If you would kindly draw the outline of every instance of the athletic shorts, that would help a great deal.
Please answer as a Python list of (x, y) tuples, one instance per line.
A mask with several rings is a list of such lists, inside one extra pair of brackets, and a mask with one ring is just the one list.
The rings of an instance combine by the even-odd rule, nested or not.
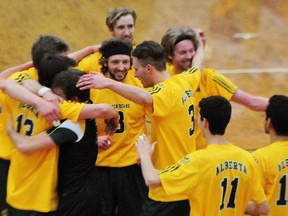
[(7, 183), (7, 179), (10, 162), (9, 160), (4, 160), (0, 158), (0, 215), (2, 216), (6, 216), (7, 214), (7, 210), (8, 206), (6, 202)]
[(117, 212), (117, 216), (139, 216), (141, 208), (144, 202), (148, 196), (148, 189), (146, 185), (139, 165), (135, 164), (130, 166), (118, 168), (110, 167), (98, 167), (98, 177), (99, 185), (101, 192), (101, 216), (106, 216), (115, 215), (115, 212)]
[(189, 200), (185, 200), (169, 202), (162, 202), (151, 200), (149, 197), (145, 202), (141, 210), (141, 212), (140, 216), (188, 216), (190, 215), (190, 207)]
[(47, 212), (47, 213), (32, 211), (26, 210), (22, 210), (16, 209), (10, 206), (8, 208), (8, 216), (55, 216), (55, 212)]
[(80, 187), (75, 186), (76, 190), (71, 187), (70, 186), (71, 190), (64, 188), (60, 189), (64, 192), (59, 193), (59, 202), (57, 211), (55, 216), (96, 216), (100, 215), (100, 199), (102, 198), (102, 194), (99, 193), (97, 184), (98, 184), (96, 169), (97, 171), (96, 167), (84, 180), (82, 178), (82, 182), (77, 183), (82, 186)]

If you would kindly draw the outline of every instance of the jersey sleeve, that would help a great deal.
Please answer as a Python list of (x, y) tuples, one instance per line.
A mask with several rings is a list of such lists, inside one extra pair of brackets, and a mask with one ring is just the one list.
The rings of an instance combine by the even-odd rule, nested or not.
[(205, 67), (202, 73), (200, 85), (201, 93), (203, 94), (202, 97), (205, 97), (215, 95), (220, 95), (224, 97), (230, 101), (232, 97), (238, 88), (233, 82), (223, 75), (219, 73), (212, 69), (206, 68)]
[[(172, 93), (167, 86), (167, 85), (163, 83), (159, 83), (149, 89), (149, 93), (151, 94), (153, 102), (153, 106), (154, 108), (152, 113), (147, 109), (145, 112), (150, 116), (158, 116), (156, 117), (166, 116), (171, 110), (171, 98)], [(170, 103), (167, 102), (170, 101)]]
[(65, 120), (61, 125), (54, 129), (50, 131), (47, 131), (48, 134), (55, 144), (59, 146), (67, 142), (76, 142), (80, 140), (83, 137), (84, 133), (81, 128), (79, 124), (80, 123), (73, 123), (73, 122), (69, 120)]
[(265, 185), (265, 161), (264, 163), (263, 159), (261, 155), (261, 152), (258, 150), (255, 151), (250, 154), (252, 155), (254, 159), (256, 164), (256, 168), (258, 169), (259, 173), (260, 176), (258, 177), (260, 178), (262, 187), (266, 186)]
[(61, 113), (61, 119), (68, 119), (74, 122), (78, 122), (77, 121), (82, 110), (85, 105), (85, 103), (80, 103), (69, 101), (64, 101), (64, 102), (59, 104)]
[(252, 161), (253, 171), (253, 179), (250, 181), (252, 181), (254, 186), (252, 187), (253, 189), (252, 193), (252, 197), (251, 199), (256, 203), (261, 203), (268, 199), (267, 198), (264, 191), (264, 188), (261, 181), (260, 176), (260, 172), (255, 161)]
[(191, 89), (194, 92), (199, 88), (200, 82), (202, 76), (200, 71), (197, 68), (193, 67), (189, 69), (185, 71), (184, 71), (180, 74), (179, 75), (175, 75), (173, 78), (178, 76), (182, 76), (182, 77), (184, 76), (186, 80), (190, 83)]
[(171, 194), (185, 194), (187, 195), (194, 190), (192, 189), (197, 186), (197, 182), (199, 181), (199, 167), (196, 159), (194, 158), (193, 158), (192, 154), (190, 154), (180, 159), (177, 164), (170, 166), (161, 170), (159, 170), (159, 176), (161, 180), (162, 186), (164, 190), (167, 195)]
[(17, 82), (21, 84), (23, 81), (29, 79), (38, 80), (38, 73), (36, 69), (37, 68), (31, 67), (33, 68), (30, 68), (26, 70), (21, 71), (13, 73), (12, 75), (7, 78), (9, 79), (13, 79), (17, 81)]

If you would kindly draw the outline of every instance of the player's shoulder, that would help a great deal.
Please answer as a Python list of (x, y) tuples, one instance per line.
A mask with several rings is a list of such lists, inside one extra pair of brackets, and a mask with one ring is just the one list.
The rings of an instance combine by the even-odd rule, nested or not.
[(158, 83), (152, 87), (148, 89), (148, 92), (151, 94), (156, 94), (166, 89), (167, 89), (167, 85), (163, 82), (159, 83)]
[(78, 62), (78, 67), (82, 66), (83, 64), (87, 64), (92, 63), (99, 64), (99, 60), (101, 59), (102, 55), (98, 50), (97, 52), (95, 52), (91, 54), (88, 55), (82, 59)]
[(124, 82), (127, 84), (133, 85), (139, 87), (143, 88), (143, 86), (140, 80), (128, 72), (127, 76), (126, 77)]

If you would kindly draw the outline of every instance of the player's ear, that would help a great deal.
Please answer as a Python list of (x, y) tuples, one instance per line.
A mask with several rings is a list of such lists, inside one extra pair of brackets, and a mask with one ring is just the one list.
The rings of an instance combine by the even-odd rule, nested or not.
[(108, 28), (108, 30), (111, 34), (113, 38), (115, 36), (114, 29), (112, 28)]
[(153, 68), (154, 67), (150, 64), (147, 64), (145, 67), (145, 68), (147, 72), (147, 73), (151, 73), (151, 72)]
[(167, 57), (172, 63), (172, 59), (173, 59), (171, 54), (168, 54)]
[(203, 118), (203, 124), (204, 128), (208, 128), (209, 127), (209, 123), (207, 119), (205, 118)]
[(273, 128), (272, 121), (271, 123), (271, 118), (267, 118), (265, 122), (265, 126), (268, 130), (269, 129)]

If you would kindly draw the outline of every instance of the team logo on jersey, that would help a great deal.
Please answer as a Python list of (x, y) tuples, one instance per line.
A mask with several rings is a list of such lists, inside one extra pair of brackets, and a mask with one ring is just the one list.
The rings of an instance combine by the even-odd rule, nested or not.
[(192, 160), (191, 160), (190, 156), (187, 155), (185, 156), (181, 159), (179, 163), (182, 165), (184, 165), (190, 163), (191, 163)]

